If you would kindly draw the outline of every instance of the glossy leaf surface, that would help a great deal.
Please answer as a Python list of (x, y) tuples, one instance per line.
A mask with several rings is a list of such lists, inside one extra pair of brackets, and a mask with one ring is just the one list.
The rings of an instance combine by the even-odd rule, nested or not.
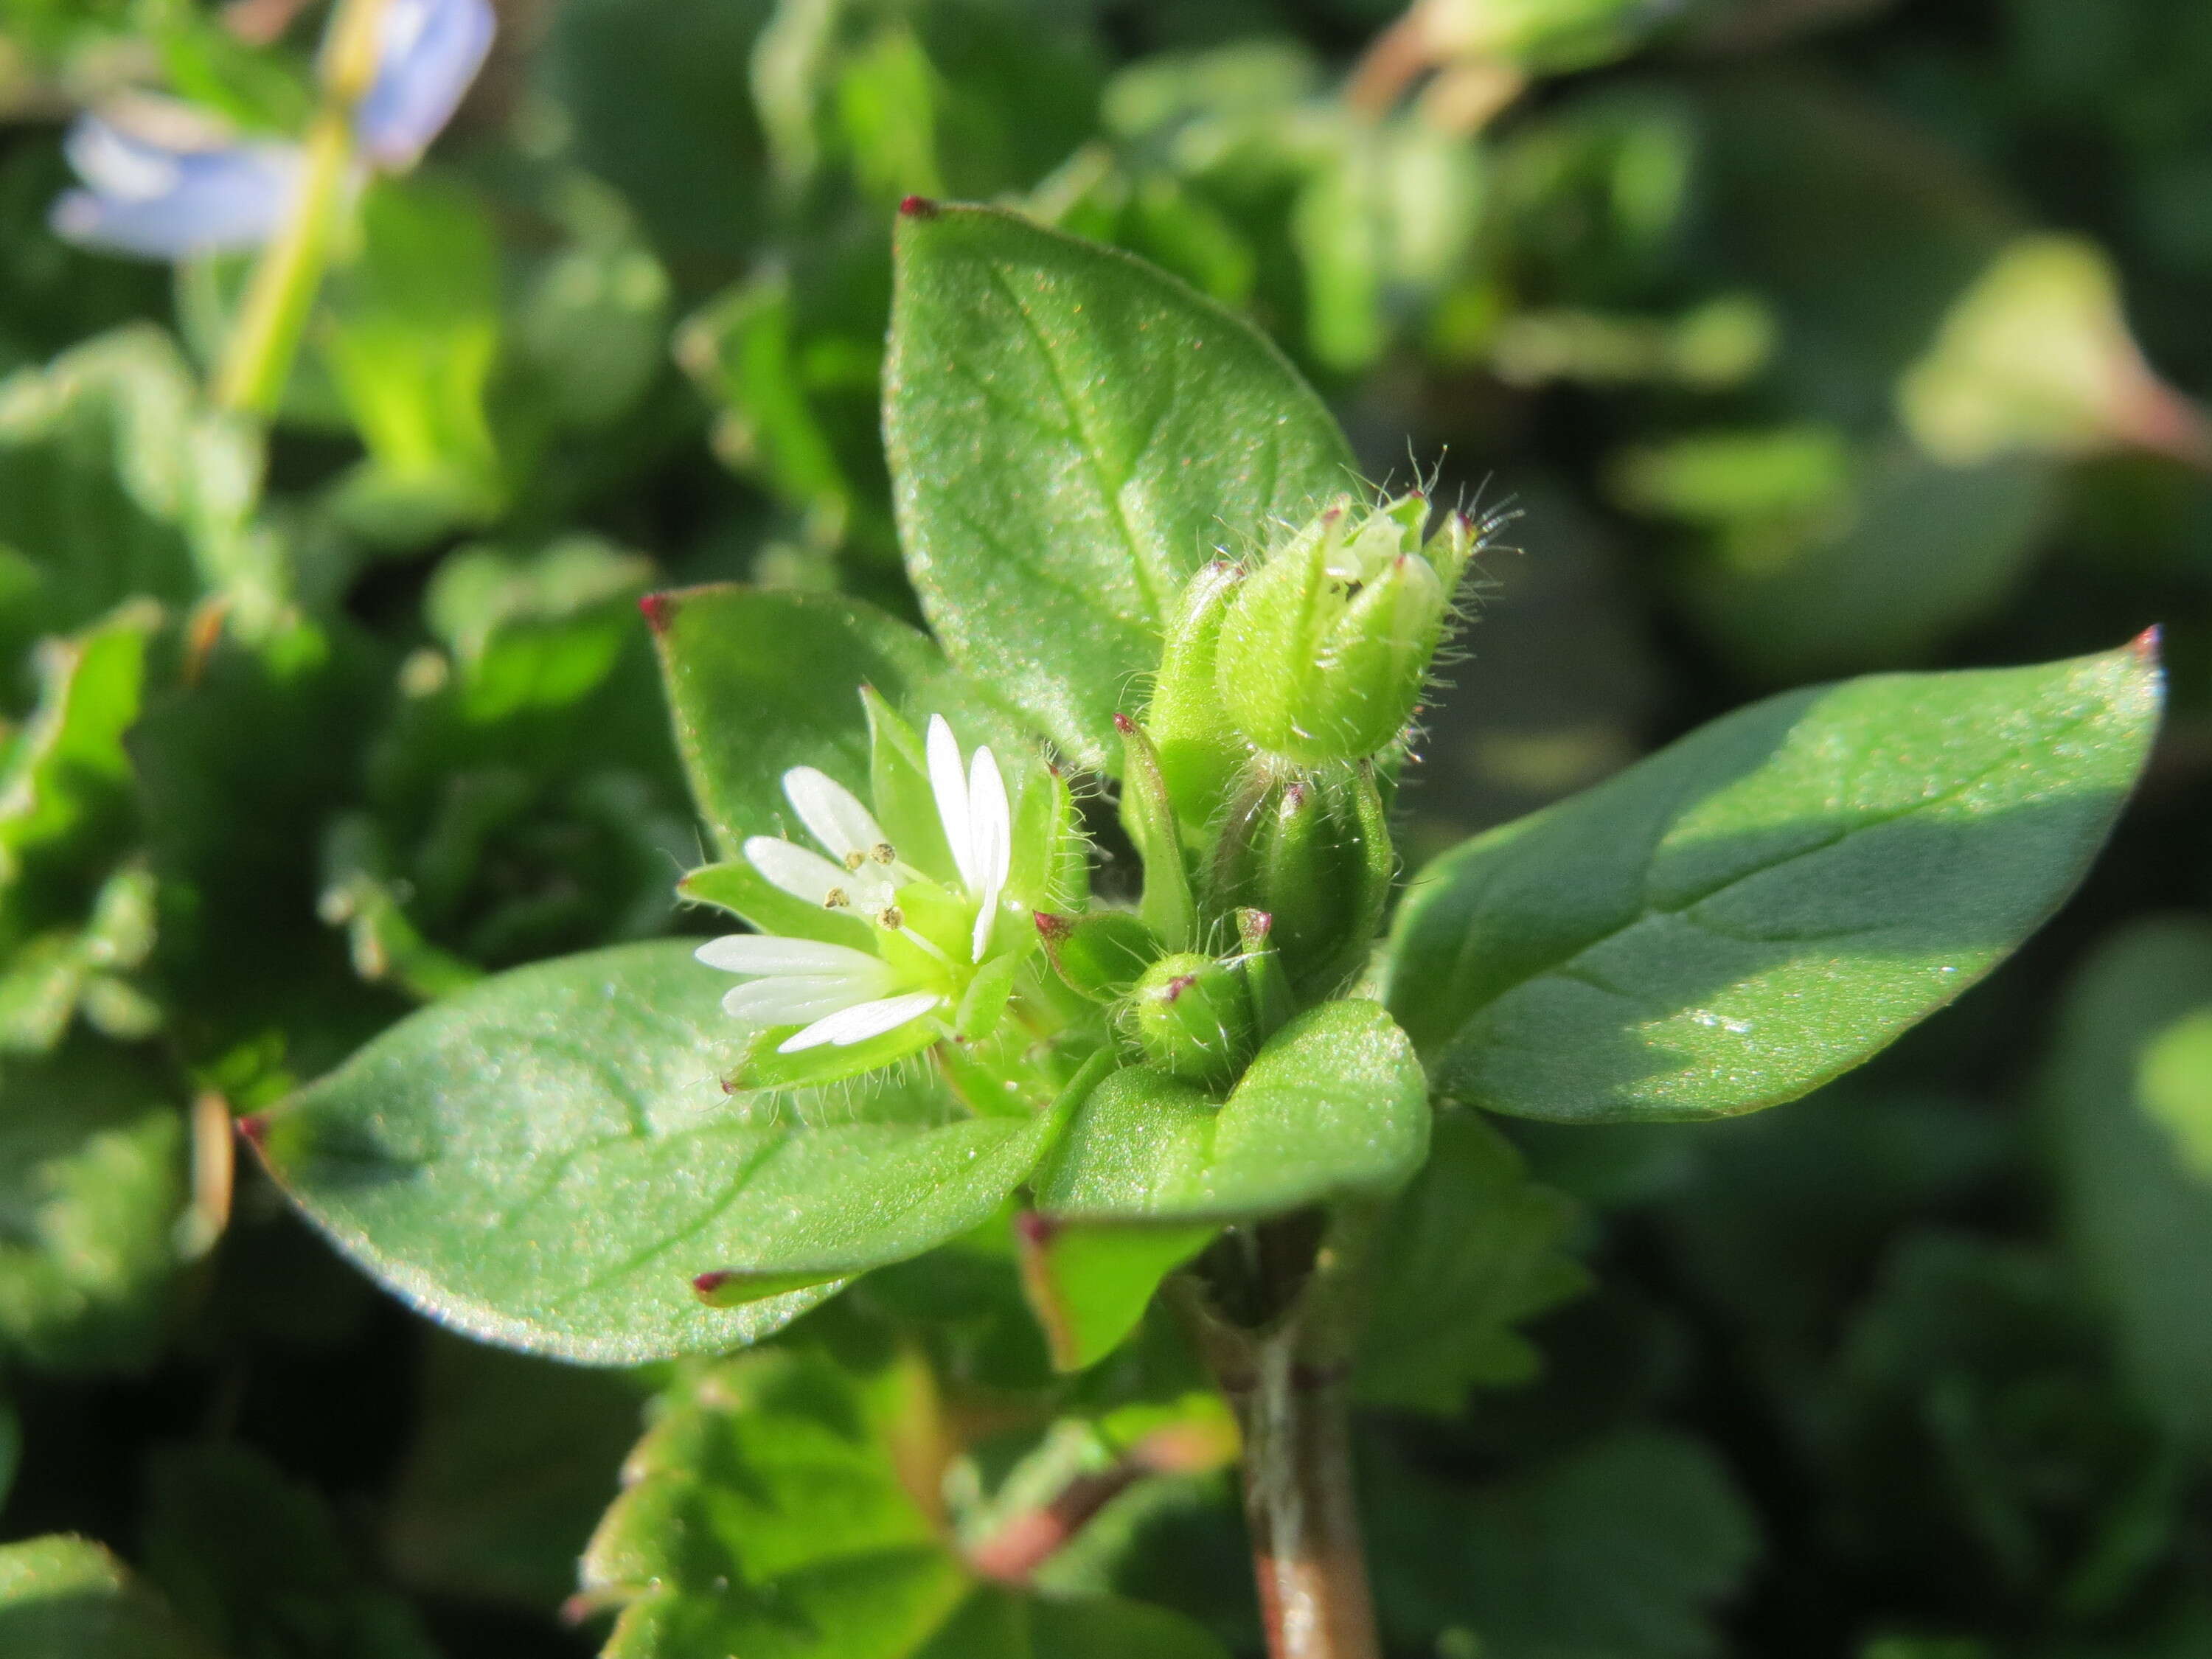
[(1375, 1003), (1349, 1000), (1321, 1005), (1285, 1027), (1267, 1043), (1222, 1104), (1153, 1066), (1130, 1066), (1110, 1074), (1078, 1109), (1063, 1139), (1034, 1182), (1039, 1210), (1057, 1218), (1095, 1220), (1218, 1221), (1280, 1212), (1339, 1192), (1390, 1188), (1417, 1169), (1429, 1145), (1430, 1112), (1422, 1072), (1405, 1035)]
[(1188, 576), (1218, 549), (1243, 555), (1353, 481), (1350, 454), (1328, 410), (1256, 331), (1160, 270), (994, 210), (927, 206), (902, 215), (884, 422), (908, 565), (932, 622), (956, 662), (1004, 683), (1052, 738), (1087, 765), (1105, 766), (1114, 749), (1110, 715), (1133, 708), (1137, 678), (1155, 667), (1161, 629)]
[(725, 856), (736, 857), (746, 836), (798, 829), (781, 784), (785, 771), (799, 764), (817, 768), (866, 799), (869, 787), (868, 730), (860, 690), (869, 685), (919, 729), (932, 714), (943, 714), (964, 745), (1019, 744), (1019, 730), (992, 698), (955, 672), (925, 635), (859, 600), (831, 595), (715, 586), (653, 596), (647, 603), (660, 649), (679, 745), (700, 810)]
[(1428, 866), (1401, 912), (1389, 947), (1390, 1005), (1421, 1048), (1439, 1087), (1471, 1105), (1534, 1118), (1593, 1121), (1724, 1116), (1786, 1102), (1859, 1063), (1991, 969), (2068, 896), (2100, 844), (2142, 764), (2158, 717), (2161, 682), (2154, 657), (2143, 645), (2032, 668), (1868, 678), (1784, 695), (1724, 717), (1584, 794), (1478, 838)]
[[(902, 1067), (837, 1090), (726, 1096), (720, 1080), (738, 1057), (741, 1033), (717, 1006), (728, 978), (693, 962), (688, 945), (672, 941), (591, 953), (507, 973), (415, 1014), (270, 1116), (263, 1144), (269, 1168), (347, 1254), (427, 1314), (477, 1338), (586, 1363), (617, 1363), (731, 1347), (776, 1328), (854, 1273), (926, 1249), (980, 1223), (1028, 1172), (1042, 1149), (1042, 1118), (962, 1119), (925, 1072)], [(703, 1306), (690, 1281), (705, 1272), (723, 1274), (726, 1296), (746, 1276), (760, 1299)]]

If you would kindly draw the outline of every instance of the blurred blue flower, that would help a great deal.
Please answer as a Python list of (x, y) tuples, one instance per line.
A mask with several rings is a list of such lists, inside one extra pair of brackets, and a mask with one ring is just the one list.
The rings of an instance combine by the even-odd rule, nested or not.
[(356, 134), (364, 152), (377, 167), (393, 172), (412, 166), (451, 118), (484, 63), (495, 34), (495, 17), (489, 0), (388, 0), (380, 25), (383, 37), (377, 76), (356, 112)]
[[(89, 112), (74, 125), (64, 148), (83, 187), (66, 191), (55, 204), (49, 220), (57, 234), (80, 246), (158, 260), (252, 247), (265, 242), (286, 216), (301, 169), (301, 153), (293, 144), (265, 142), (200, 142), (160, 131), (136, 130)], [(402, 171), (412, 166), (451, 118), (489, 54), (496, 24), (489, 0), (387, 0), (380, 24), (381, 40), (376, 76), (356, 112), (356, 133), (364, 160), (381, 171)]]
[(82, 246), (156, 259), (248, 248), (266, 241), (284, 216), (297, 182), (301, 157), (296, 147), (282, 143), (233, 143), (201, 148), (137, 134), (96, 115), (86, 114), (74, 125), (64, 144), (68, 159), (86, 187), (68, 191), (55, 204), (50, 220), (57, 234)]

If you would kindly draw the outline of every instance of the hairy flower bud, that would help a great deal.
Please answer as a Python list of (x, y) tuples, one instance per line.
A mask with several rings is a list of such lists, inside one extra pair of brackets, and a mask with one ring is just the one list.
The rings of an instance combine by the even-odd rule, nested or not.
[(1204, 1087), (1221, 1088), (1233, 1080), (1249, 1059), (1254, 1045), (1253, 1008), (1243, 975), (1234, 964), (1183, 951), (1160, 958), (1139, 978), (1128, 1005), (1128, 1024), (1148, 1060), (1181, 1079)]
[(1340, 499), (1266, 561), (1242, 585), (1222, 620), (1216, 650), (1215, 689), (1225, 714), (1259, 749), (1309, 765), (1372, 757), (1395, 742), (1410, 719), (1449, 621), (1452, 595), (1474, 549), (1474, 526), (1455, 513), (1425, 545), (1420, 536), (1429, 512), (1425, 497), (1411, 494), (1370, 511)]
[(1187, 838), (1200, 838), (1218, 816), (1237, 774), (1249, 755), (1249, 745), (1224, 714), (1217, 688), (1217, 652), (1221, 626), (1247, 574), (1236, 565), (1218, 562), (1202, 568), (1188, 585), (1164, 635), (1162, 659), (1142, 723), (1158, 751), (1159, 769)]
[(1215, 900), (1224, 908), (1242, 907), (1266, 913), (1270, 919), (1267, 938), (1297, 996), (1308, 1001), (1335, 994), (1364, 964), (1380, 925), (1395, 860), (1373, 768), (1364, 763), (1341, 763), (1271, 779), (1255, 775), (1225, 823), (1217, 854)]

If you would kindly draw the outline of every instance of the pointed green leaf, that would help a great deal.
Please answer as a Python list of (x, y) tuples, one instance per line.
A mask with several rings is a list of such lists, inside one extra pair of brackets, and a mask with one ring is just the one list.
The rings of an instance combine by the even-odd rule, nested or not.
[[(360, 1264), (430, 1316), (480, 1339), (586, 1363), (617, 1363), (726, 1348), (767, 1334), (831, 1293), (843, 1277), (916, 1254), (982, 1222), (1036, 1162), (1050, 1125), (1045, 1117), (962, 1118), (929, 1071), (912, 1065), (832, 1088), (726, 1095), (721, 1080), (742, 1053), (745, 1034), (718, 1009), (731, 979), (694, 962), (689, 944), (663, 941), (562, 959), (503, 974), (416, 1013), (270, 1115), (260, 1132), (267, 1165), (312, 1219)], [(708, 1273), (752, 1277), (764, 1298), (724, 1308), (705, 1305), (691, 1281)]]
[(1155, 668), (1162, 629), (1186, 579), (1220, 548), (1241, 555), (1354, 480), (1351, 454), (1327, 409), (1258, 331), (1159, 270), (994, 210), (920, 204), (901, 216), (891, 350), (885, 374), (885, 427), (908, 566), (933, 623), (956, 662), (1008, 686), (1050, 737), (1085, 765), (1105, 768), (1116, 750), (1109, 717), (1135, 708), (1142, 676)]
[(1085, 1369), (1112, 1352), (1141, 1321), (1161, 1280), (1206, 1248), (1219, 1230), (1212, 1224), (1157, 1226), (1066, 1223), (1024, 1215), (1018, 1235), (1024, 1288), (1044, 1334), (1054, 1369), (1065, 1372)]
[(1431, 1115), (1423, 1075), (1405, 1034), (1372, 1002), (1350, 1000), (1324, 1003), (1285, 1028), (1267, 1044), (1221, 1105), (1152, 1066), (1114, 1072), (1077, 1110), (1066, 1133), (1034, 1182), (1038, 1209), (1054, 1218), (1109, 1221), (1227, 1221), (1285, 1212), (1343, 1191), (1392, 1187), (1417, 1170), (1427, 1149)]
[(781, 786), (784, 772), (799, 764), (817, 768), (866, 799), (870, 784), (869, 729), (860, 693), (868, 685), (917, 729), (934, 713), (945, 716), (966, 749), (985, 742), (1014, 750), (1024, 741), (1019, 726), (981, 690), (957, 673), (925, 635), (862, 602), (841, 596), (726, 586), (652, 595), (645, 603), (657, 636), (679, 745), (700, 811), (725, 857), (737, 857), (745, 838), (797, 826)]
[(1587, 793), (1466, 843), (1424, 871), (1401, 913), (1389, 949), (1389, 1004), (1419, 1046), (1440, 1088), (1466, 1103), (1528, 1117), (1590, 1121), (1700, 1118), (1752, 1111), (1791, 1099), (1856, 1066), (1991, 970), (2067, 897), (2103, 841), (2144, 761), (2160, 712), (2160, 674), (2148, 641), (2105, 654), (2023, 669), (1873, 678), (1787, 694), (1729, 715)]

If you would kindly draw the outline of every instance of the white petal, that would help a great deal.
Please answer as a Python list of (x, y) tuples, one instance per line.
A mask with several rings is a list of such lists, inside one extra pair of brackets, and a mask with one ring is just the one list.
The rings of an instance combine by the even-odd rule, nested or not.
[(987, 745), (977, 748), (971, 760), (967, 793), (975, 876), (985, 885), (1003, 887), (1011, 866), (1011, 812), (1007, 793), (994, 754)]
[(860, 983), (844, 977), (774, 977), (747, 981), (729, 990), (720, 1002), (726, 1014), (749, 1024), (765, 1027), (813, 1022), (856, 1006), (866, 1006), (887, 987), (881, 984)]
[(979, 963), (983, 959), (1011, 865), (1011, 835), (1010, 808), (1003, 780), (992, 750), (984, 745), (976, 749), (971, 761), (968, 790), (973, 865), (981, 887), (972, 943), (972, 960)]
[(866, 859), (877, 847), (886, 844), (888, 837), (864, 805), (842, 785), (814, 768), (799, 766), (786, 772), (783, 781), (785, 793), (806, 828), (840, 862), (856, 854)]
[(873, 974), (884, 966), (879, 958), (867, 952), (839, 945), (770, 935), (740, 934), (720, 937), (698, 946), (694, 955), (702, 963), (728, 972), (755, 975), (849, 976)]
[(847, 1047), (878, 1036), (924, 1015), (940, 1004), (944, 999), (933, 993), (917, 992), (848, 1007), (820, 1018), (778, 1045), (778, 1053), (793, 1053), (827, 1044)]
[(931, 783), (941, 823), (964, 889), (972, 891), (977, 884), (971, 866), (970, 815), (967, 784), (963, 775), (958, 744), (948, 724), (941, 715), (932, 715), (927, 732), (927, 753)]
[(826, 903), (831, 891), (843, 891), (855, 908), (865, 910), (889, 902), (894, 889), (880, 872), (880, 866), (866, 866), (853, 872), (809, 849), (774, 837), (755, 836), (744, 842), (744, 858), (763, 878), (786, 894), (817, 904)]

